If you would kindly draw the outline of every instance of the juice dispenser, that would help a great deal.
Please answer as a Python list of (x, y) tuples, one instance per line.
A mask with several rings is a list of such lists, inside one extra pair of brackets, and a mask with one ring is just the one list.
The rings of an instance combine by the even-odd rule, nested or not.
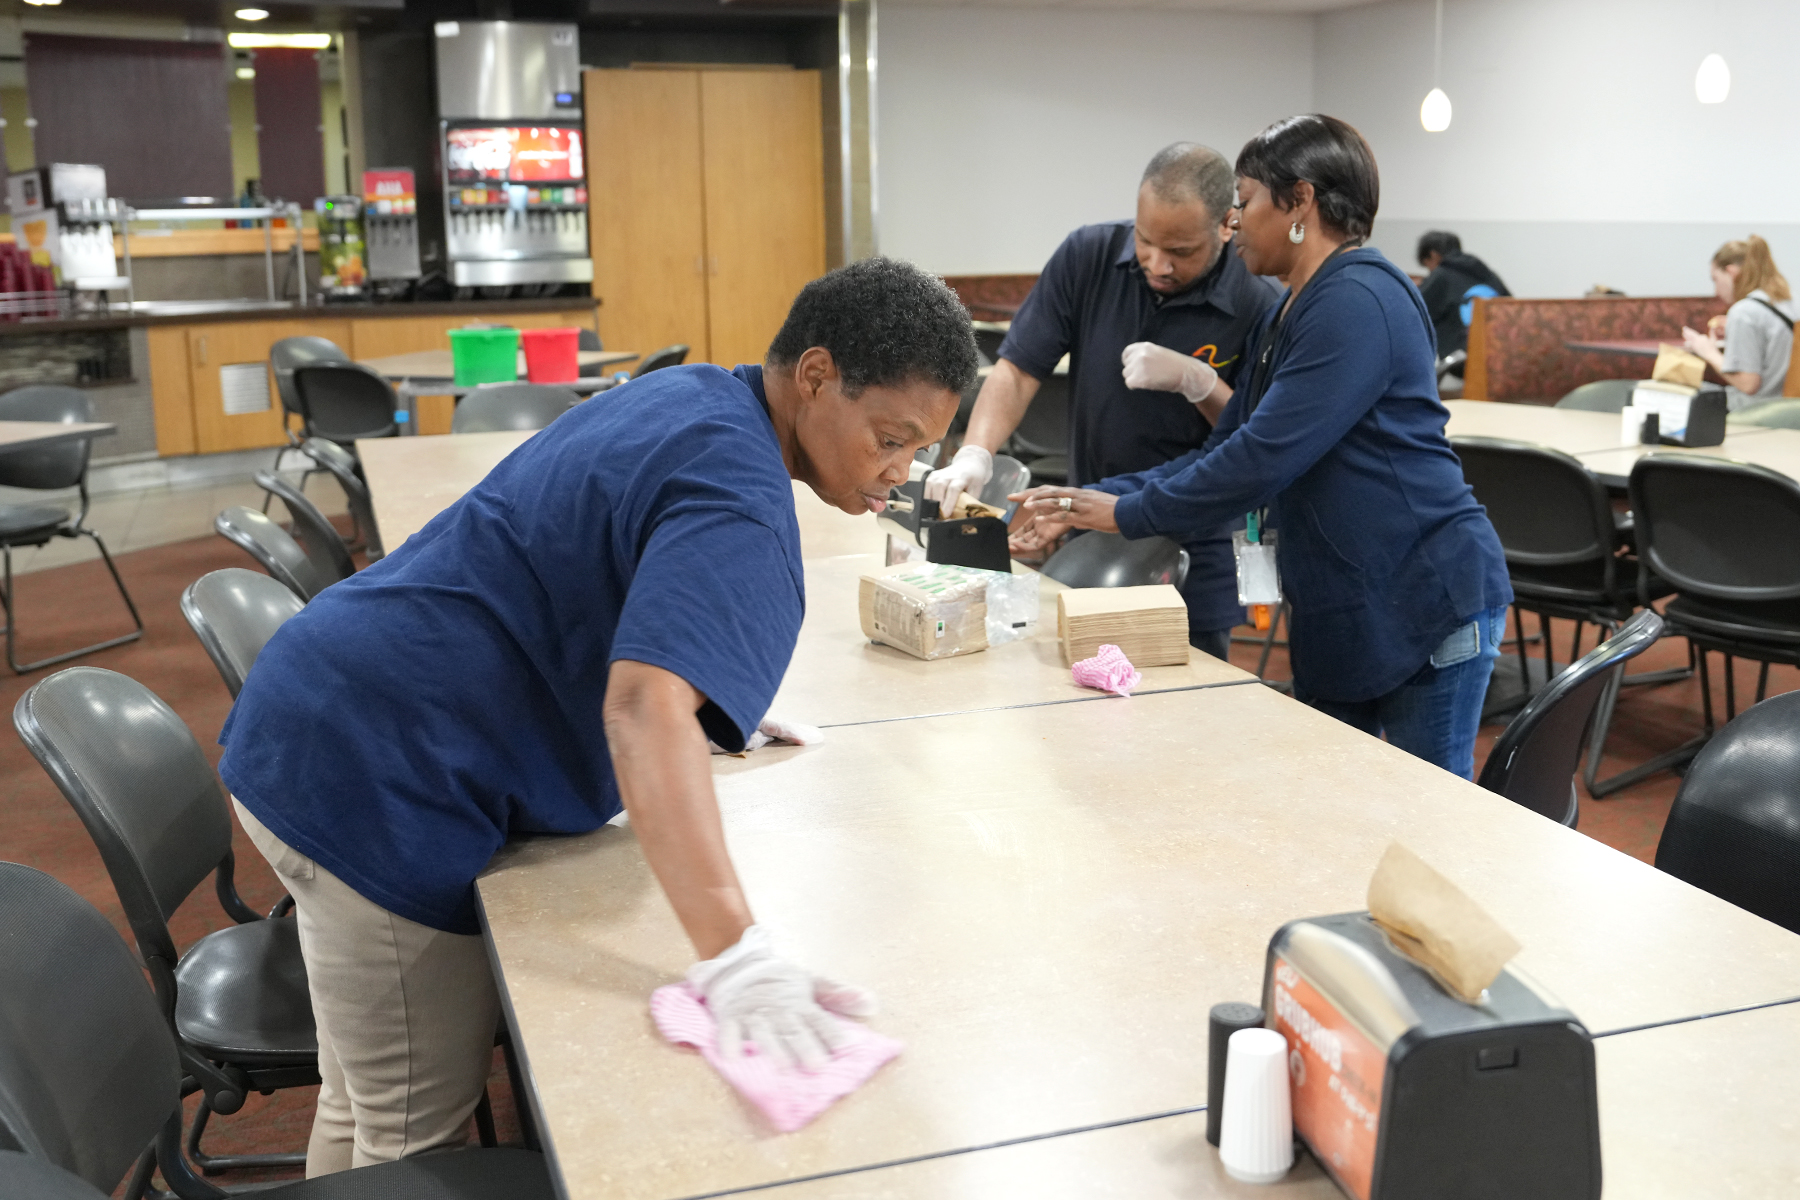
[(351, 195), (336, 195), (318, 198), (314, 204), (319, 233), (320, 288), (327, 300), (356, 300), (364, 296), (368, 282), (363, 227), (361, 198)]

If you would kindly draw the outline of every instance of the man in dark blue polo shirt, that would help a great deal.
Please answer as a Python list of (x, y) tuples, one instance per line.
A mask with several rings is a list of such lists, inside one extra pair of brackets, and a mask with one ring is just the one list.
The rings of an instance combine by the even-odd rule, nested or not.
[[(1246, 339), (1275, 299), (1275, 290), (1249, 273), (1228, 247), (1234, 180), (1231, 164), (1214, 150), (1192, 143), (1176, 143), (1157, 153), (1142, 176), (1135, 218), (1084, 226), (1067, 237), (1045, 266), (999, 351), (999, 359), (977, 398), (963, 446), (951, 464), (928, 478), (927, 496), (954, 499), (955, 490), (978, 491), (991, 475), (992, 456), (1018, 426), (1029, 404), (1064, 354), (1070, 355), (1070, 487), (1163, 464), (1203, 445), (1237, 380)], [(1228, 529), (1222, 526), (1184, 543), (1192, 559), (1185, 587), (1192, 645), (1223, 659), (1227, 654), (1230, 627), (1241, 622)]]

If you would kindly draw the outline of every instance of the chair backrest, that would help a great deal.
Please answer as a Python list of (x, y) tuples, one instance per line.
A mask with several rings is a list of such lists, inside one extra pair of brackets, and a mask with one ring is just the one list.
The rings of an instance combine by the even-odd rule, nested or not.
[(1790, 692), (1764, 701), (1745, 711), (1717, 732), (1691, 763), (1665, 824), (1655, 859), (1656, 867), (1795, 932), (1800, 932), (1800, 693)]
[(1529, 443), (1485, 437), (1452, 437), (1451, 444), (1477, 500), (1485, 507), (1510, 564), (1552, 566), (1602, 561), (1610, 567), (1613, 555), (1615, 530), (1609, 498), (1600, 480), (1574, 457), (1550, 448)]
[(289, 511), (291, 535), (301, 546), (325, 586), (350, 576), (356, 569), (340, 535), (327, 517), (296, 487), (285, 479), (269, 471), (259, 469), (254, 478), (258, 486), (281, 499)]
[(211, 766), (186, 724), (168, 705), (137, 681), (108, 670), (86, 666), (67, 669), (27, 689), (14, 708), (14, 728), (81, 819), (100, 853), (143, 954), (174, 966), (177, 952), (166, 922), (179, 905), (231, 852), (232, 825), (225, 798)]
[(1800, 399), (1780, 399), (1742, 409), (1728, 417), (1728, 423), (1792, 429), (1800, 429)]
[(452, 434), (515, 430), (538, 430), (546, 427), (581, 399), (576, 393), (566, 388), (528, 383), (512, 383), (482, 386), (464, 396), (457, 404), (451, 427)]
[[(0, 1006), (0, 1144), (68, 1171), (109, 1194), (177, 1108), (181, 1073), (175, 1042), (136, 960), (105, 918), (91, 905), (54, 878), (24, 865), (0, 862)], [(85, 1193), (0, 1188), (8, 1200), (37, 1200)], [(9, 1163), (4, 1177), (17, 1178), (25, 1169)]]
[(395, 419), (399, 401), (391, 385), (378, 372), (353, 362), (302, 364), (293, 370), (295, 390), (308, 434), (347, 444), (359, 438), (393, 436), (399, 432)]
[(1070, 376), (1054, 373), (1044, 379), (1012, 436), (1012, 443), (1028, 457), (1039, 457), (1067, 454), (1069, 447)]
[(1167, 583), (1179, 587), (1184, 582), (1188, 564), (1187, 552), (1177, 543), (1162, 537), (1128, 539), (1118, 533), (1089, 532), (1073, 537), (1043, 564), (1041, 573), (1070, 587), (1124, 587)]
[(52, 1163), (17, 1151), (0, 1150), (0, 1195), (27, 1200), (105, 1200), (108, 1194)]
[(303, 602), (290, 588), (272, 577), (242, 568), (228, 568), (208, 573), (187, 588), (180, 599), (183, 615), (205, 648), (234, 700), (263, 646), (283, 622), (301, 610)]
[(1629, 404), (1633, 392), (1639, 381), (1627, 379), (1610, 379), (1590, 382), (1576, 387), (1557, 401), (1555, 407), (1580, 410), (1618, 413)]
[(585, 327), (578, 327), (578, 352), (598, 352), (604, 349), (603, 342), (595, 330)]
[(676, 344), (656, 351), (644, 357), (633, 374), (633, 378), (641, 377), (653, 371), (668, 367), (682, 365), (689, 350), (689, 346), (685, 344)]
[(1003, 508), (1008, 505), (1007, 496), (1022, 491), (1030, 485), (1031, 473), (1024, 463), (1010, 456), (1001, 454), (993, 457), (992, 475), (978, 497), (983, 503)]
[(1613, 669), (1652, 646), (1661, 634), (1664, 619), (1652, 609), (1641, 610), (1615, 634), (1549, 681), (1514, 718), (1493, 746), (1477, 780), (1479, 785), (1572, 828), (1579, 812), (1573, 786), (1592, 719)]
[(999, 350), (1009, 331), (989, 322), (973, 322), (972, 329), (979, 357), (984, 364), (995, 364), (999, 358)]
[(338, 363), (351, 361), (348, 355), (339, 347), (328, 339), (315, 336), (297, 336), (278, 340), (271, 346), (269, 361), (284, 412), (304, 416), (293, 378), (295, 367), (317, 363)]
[(1751, 603), (1800, 597), (1800, 484), (1784, 475), (1759, 466), (1703, 456), (1663, 453), (1646, 455), (1634, 465), (1629, 483), (1639, 557), (1647, 568), (1682, 592), (1707, 599)]
[(298, 542), (264, 513), (242, 506), (232, 506), (215, 517), (215, 530), (251, 555), (272, 576), (288, 587), (303, 600), (309, 600), (332, 581), (323, 577)]
[(363, 537), (365, 554), (371, 563), (384, 556), (375, 520), (371, 496), (355, 456), (339, 444), (323, 438), (307, 438), (300, 448), (317, 466), (331, 473), (345, 494), (349, 509)]
[[(0, 485), (34, 489), (59, 489), (79, 486), (85, 477), (93, 439), (83, 438), (68, 442), (0, 453)], [(82, 423), (93, 420), (91, 401), (85, 392), (65, 385), (31, 385), (0, 394), (0, 420)]]

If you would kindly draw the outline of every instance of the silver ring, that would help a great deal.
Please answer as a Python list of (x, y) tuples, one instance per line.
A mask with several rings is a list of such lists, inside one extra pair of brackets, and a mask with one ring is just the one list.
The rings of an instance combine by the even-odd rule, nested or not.
[(1072, 498), (1066, 496), (1059, 498), (1059, 509), (1065, 512), (1070, 511), (1072, 507)]

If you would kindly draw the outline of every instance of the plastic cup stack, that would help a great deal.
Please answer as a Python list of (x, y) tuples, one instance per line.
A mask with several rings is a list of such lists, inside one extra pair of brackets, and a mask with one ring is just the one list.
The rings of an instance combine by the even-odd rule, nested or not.
[(1220, 1141), (1221, 1162), (1231, 1177), (1245, 1183), (1266, 1184), (1280, 1180), (1293, 1164), (1293, 1141), (1286, 1038), (1271, 1029), (1241, 1029), (1230, 1036), (1227, 1061), (1224, 1109)]

